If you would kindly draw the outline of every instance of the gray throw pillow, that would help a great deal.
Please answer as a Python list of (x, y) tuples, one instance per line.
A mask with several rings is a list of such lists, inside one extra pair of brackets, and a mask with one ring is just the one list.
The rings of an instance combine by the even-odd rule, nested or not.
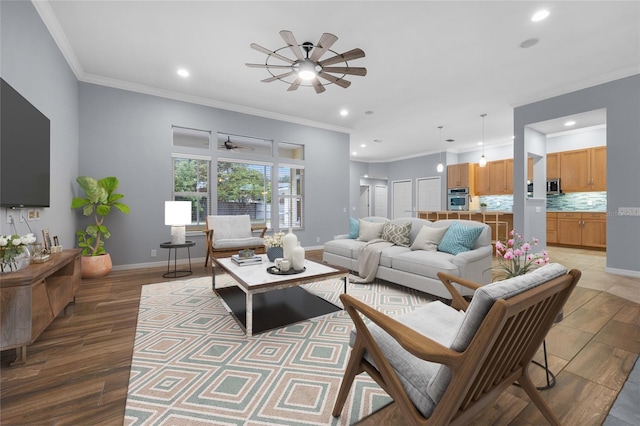
[(395, 244), (399, 246), (408, 247), (409, 245), (409, 235), (411, 231), (412, 224), (409, 222), (402, 224), (398, 225), (387, 222), (385, 223), (382, 231), (381, 238), (387, 241)]
[(382, 222), (378, 223), (374, 222), (370, 222), (359, 219), (359, 233), (358, 240), (367, 242), (377, 238), (381, 238), (382, 231), (384, 226), (386, 222)]
[(425, 225), (423, 225), (410, 248), (414, 250), (437, 251), (438, 246), (447, 231), (449, 227), (436, 228)]

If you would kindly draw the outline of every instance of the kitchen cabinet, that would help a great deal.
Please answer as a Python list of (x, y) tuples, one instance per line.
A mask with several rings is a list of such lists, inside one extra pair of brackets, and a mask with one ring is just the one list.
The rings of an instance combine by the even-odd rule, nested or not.
[(475, 177), (473, 171), (473, 163), (462, 163), (447, 166), (447, 188), (470, 188), (470, 193), (474, 193), (474, 187), (473, 183)]
[(561, 175), (560, 170), (560, 162), (559, 153), (550, 153), (546, 155), (546, 178), (547, 180), (560, 178)]
[(546, 217), (546, 237), (547, 243), (558, 243), (558, 230), (557, 225), (558, 213), (554, 212), (547, 212)]
[(478, 167), (475, 168), (475, 195), (492, 195), (513, 194), (513, 159), (507, 159), (505, 160), (489, 161), (485, 168)]
[(600, 147), (560, 152), (560, 169), (561, 187), (563, 192), (577, 192), (600, 191), (606, 191), (606, 146)]
[(483, 167), (475, 166), (475, 195), (491, 195), (491, 189), (490, 168), (487, 166)]
[(557, 212), (557, 244), (568, 245), (599, 248), (606, 248), (606, 213), (568, 212)]
[(582, 212), (582, 245), (588, 247), (606, 248), (606, 213), (586, 213)]

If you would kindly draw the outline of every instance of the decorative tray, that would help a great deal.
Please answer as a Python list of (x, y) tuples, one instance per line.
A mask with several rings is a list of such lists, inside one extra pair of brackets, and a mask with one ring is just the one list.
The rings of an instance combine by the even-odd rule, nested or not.
[(303, 272), (307, 269), (304, 266), (302, 270), (296, 270), (290, 269), (287, 271), (280, 271), (277, 267), (273, 266), (266, 268), (267, 272), (271, 274), (278, 275), (289, 275), (298, 274)]

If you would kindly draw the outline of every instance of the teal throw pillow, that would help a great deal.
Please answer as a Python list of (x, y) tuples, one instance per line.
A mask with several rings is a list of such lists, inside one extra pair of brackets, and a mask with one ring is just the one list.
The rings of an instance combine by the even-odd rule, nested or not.
[(359, 223), (358, 219), (351, 217), (349, 219), (349, 234), (348, 238), (353, 239), (354, 239), (358, 238), (359, 234)]
[(462, 225), (458, 222), (454, 222), (448, 229), (438, 247), (438, 251), (446, 252), (455, 255), (464, 252), (472, 250), (484, 227), (467, 227)]

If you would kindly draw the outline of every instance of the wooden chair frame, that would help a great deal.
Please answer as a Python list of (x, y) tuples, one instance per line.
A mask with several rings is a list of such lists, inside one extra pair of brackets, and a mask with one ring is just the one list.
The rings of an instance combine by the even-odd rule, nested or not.
[[(333, 410), (333, 416), (338, 417), (342, 410), (355, 376), (366, 371), (394, 400), (409, 424), (440, 425), (453, 424), (460, 425), (465, 424), (492, 403), (504, 390), (517, 381), (550, 424), (560, 425), (560, 421), (552, 412), (529, 377), (528, 368), (535, 354), (581, 276), (581, 272), (574, 269), (568, 273), (506, 300), (498, 299), (485, 317), (476, 334), (465, 351), (457, 352), (436, 342), (346, 294), (341, 295), (341, 299), (357, 330), (357, 335)], [(361, 314), (388, 332), (406, 351), (419, 358), (448, 366), (451, 371), (451, 381), (429, 418), (424, 418), (411, 401), (392, 367), (379, 348), (362, 319)], [(469, 304), (453, 286), (454, 282), (474, 290), (481, 285), (444, 273), (437, 274), (452, 296), (452, 308), (466, 310)], [(369, 354), (378, 369), (364, 358), (365, 352)]]
[[(235, 254), (237, 254), (240, 249), (253, 249), (256, 254), (264, 254), (266, 251), (264, 245), (244, 247), (240, 248), (226, 248), (218, 249), (214, 248), (214, 229), (209, 229), (208, 220), (207, 218), (207, 228), (202, 231), (206, 234), (206, 245), (207, 249), (204, 267), (207, 267), (209, 259), (213, 259), (213, 257), (229, 257)], [(267, 224), (251, 224), (252, 233), (260, 232), (259, 237), (263, 239), (267, 228)]]

